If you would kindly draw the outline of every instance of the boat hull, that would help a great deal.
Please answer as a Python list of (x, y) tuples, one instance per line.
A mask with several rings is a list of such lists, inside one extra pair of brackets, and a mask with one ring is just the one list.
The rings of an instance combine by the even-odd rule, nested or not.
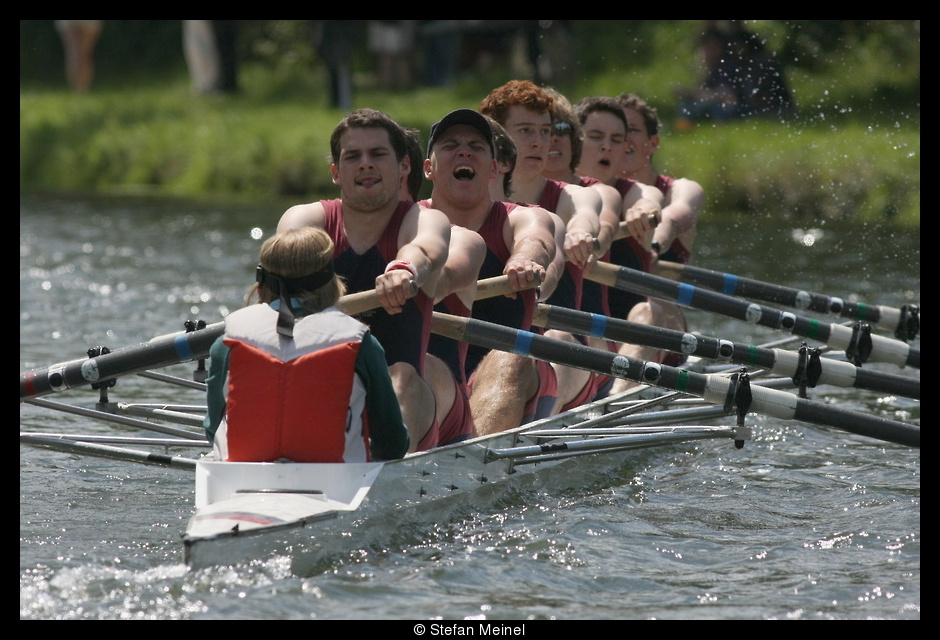
[(328, 464), (199, 462), (197, 468), (197, 509), (183, 536), (184, 560), (193, 570), (214, 565), (230, 565), (282, 555), (291, 556), (293, 571), (303, 574), (323, 556), (367, 544), (377, 536), (394, 532), (408, 520), (439, 521), (462, 505), (472, 505), (478, 499), (489, 503), (495, 494), (515, 488), (539, 486), (544, 479), (543, 471), (564, 462), (567, 458), (497, 457), (495, 451), (545, 442), (538, 432), (602, 419), (616, 399), (605, 399), (516, 429), (410, 455), (395, 461), (364, 464)]

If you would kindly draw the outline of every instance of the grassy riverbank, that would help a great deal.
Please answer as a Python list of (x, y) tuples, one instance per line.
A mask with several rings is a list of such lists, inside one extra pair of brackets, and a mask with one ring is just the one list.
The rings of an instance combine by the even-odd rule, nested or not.
[[(243, 91), (237, 96), (193, 96), (185, 72), (150, 82), (119, 86), (105, 82), (86, 95), (73, 95), (62, 88), (20, 87), (20, 191), (63, 190), (221, 199), (302, 201), (336, 193), (328, 172), (329, 134), (343, 113), (327, 108), (322, 76), (293, 68), (274, 70), (261, 64), (246, 64), (239, 74)], [(920, 225), (920, 130), (919, 93), (908, 103), (887, 99), (878, 75), (891, 72), (865, 67), (870, 93), (861, 96), (859, 80), (840, 65), (823, 75), (794, 70), (788, 76), (801, 113), (791, 123), (749, 120), (720, 125), (703, 124), (690, 131), (673, 131), (671, 124), (675, 109), (670, 87), (691, 81), (687, 58), (671, 55), (646, 68), (614, 68), (579, 79), (566, 93), (573, 102), (587, 95), (635, 91), (658, 104), (665, 126), (656, 164), (662, 172), (697, 179), (707, 191), (709, 220), (742, 214), (792, 217), (793, 221), (854, 220)], [(426, 136), (431, 124), (454, 107), (476, 107), (488, 90), (509, 78), (494, 74), (463, 79), (451, 89), (421, 88), (405, 93), (380, 92), (364, 80), (357, 85), (354, 105), (382, 109), (404, 125), (418, 128)], [(845, 64), (864, 65), (864, 56)]]

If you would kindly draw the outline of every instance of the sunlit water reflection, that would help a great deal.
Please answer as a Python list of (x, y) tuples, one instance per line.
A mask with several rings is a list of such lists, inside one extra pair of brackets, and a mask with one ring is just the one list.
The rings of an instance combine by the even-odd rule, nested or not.
[[(721, 441), (631, 453), (615, 459), (581, 459), (558, 471), (545, 488), (510, 490), (485, 508), (462, 509), (439, 520), (414, 522), (381, 536), (378, 544), (326, 559), (311, 575), (293, 576), (287, 563), (276, 560), (247, 567), (189, 572), (182, 566), (179, 535), (192, 512), (192, 476), (183, 472), (20, 447), (20, 617), (44, 619), (378, 619), (382, 618), (523, 620), (613, 618), (920, 619), (920, 452), (806, 424), (750, 415), (756, 436), (741, 451)], [(180, 330), (185, 320), (200, 318), (212, 323), (239, 305), (252, 277), (260, 241), (272, 233), (281, 210), (273, 207), (209, 207), (180, 202), (20, 198), (20, 370), (80, 358), (90, 346), (122, 347)], [(740, 217), (721, 225), (702, 219), (695, 260), (701, 267), (892, 307), (920, 301), (919, 234), (872, 228), (785, 228), (769, 217)], [(813, 398), (902, 420), (919, 421), (919, 401), (829, 387), (810, 391)], [(757, 345), (780, 337), (779, 332), (691, 309), (689, 326), (705, 335)], [(108, 434), (133, 431), (21, 404), (20, 429)], [(138, 377), (121, 379), (113, 393), (126, 400), (175, 401), (180, 393)], [(918, 372), (872, 362), (875, 369), (920, 377)], [(69, 391), (69, 398), (87, 398), (88, 391)]]

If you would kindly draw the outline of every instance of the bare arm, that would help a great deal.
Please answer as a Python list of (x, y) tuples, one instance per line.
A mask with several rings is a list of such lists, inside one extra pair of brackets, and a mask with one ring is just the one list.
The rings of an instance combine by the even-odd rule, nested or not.
[(434, 299), (437, 303), (451, 293), (456, 293), (467, 307), (471, 307), (476, 295), (477, 282), (480, 270), (486, 255), (486, 247), (485, 242), (479, 234), (463, 227), (454, 225), (451, 229), (450, 245), (447, 259), (442, 269), (437, 283), (436, 294)]
[(547, 270), (558, 250), (555, 235), (555, 224), (552, 214), (540, 207), (516, 207), (509, 215), (505, 232), (507, 245), (511, 247), (511, 254), (502, 273), (508, 275), (510, 286), (515, 290), (521, 290), (533, 282), (545, 283), (548, 276)]
[(399, 313), (405, 301), (416, 293), (413, 282), (433, 298), (441, 270), (447, 259), (451, 233), (450, 223), (446, 215), (435, 209), (422, 209), (415, 204), (406, 216), (399, 233), (399, 251), (387, 271), (376, 278), (376, 291), (383, 306), (390, 314)]
[(554, 221), (555, 227), (555, 238), (556, 248), (555, 255), (551, 262), (546, 269), (546, 274), (544, 280), (538, 289), (538, 300), (542, 302), (546, 301), (554, 291), (565, 270), (566, 255), (562, 248), (565, 244), (567, 235), (566, 232), (564, 222), (557, 214), (549, 212)]
[(621, 219), (623, 203), (621, 195), (617, 189), (604, 183), (599, 182), (590, 186), (600, 194), (602, 202), (601, 212), (599, 218), (599, 228), (593, 256), (589, 258), (589, 262), (595, 261), (597, 256), (602, 255), (608, 251), (611, 244), (616, 238)]
[(677, 237), (681, 239), (687, 250), (691, 250), (698, 218), (704, 203), (704, 191), (698, 182), (683, 178), (675, 181), (669, 191), (662, 212), (662, 223), (655, 229), (654, 238), (664, 249), (669, 247)]
[(645, 247), (649, 248), (653, 238), (653, 230), (661, 219), (663, 198), (662, 192), (655, 187), (636, 182), (631, 188), (624, 199), (623, 204), (624, 211), (623, 218), (631, 235), (635, 238)]
[(560, 204), (564, 206), (564, 210), (570, 210), (571, 214), (567, 218), (561, 213), (562, 207), (560, 206), (559, 216), (566, 229), (560, 245), (564, 251), (564, 258), (584, 266), (595, 252), (595, 240), (599, 235), (601, 227), (601, 215), (604, 205), (600, 190), (574, 185), (567, 185), (562, 192)]
[(278, 233), (292, 229), (298, 229), (307, 226), (311, 226), (321, 228), (325, 228), (325, 212), (321, 203), (318, 201), (311, 203), (296, 205), (289, 208), (281, 217), (278, 223), (276, 231)]

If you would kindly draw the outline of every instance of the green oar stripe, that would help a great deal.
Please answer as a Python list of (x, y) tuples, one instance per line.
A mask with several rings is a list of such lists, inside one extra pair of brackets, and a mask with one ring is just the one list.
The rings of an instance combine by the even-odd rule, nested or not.
[(689, 387), (690, 379), (689, 372), (685, 370), (679, 370), (675, 390), (684, 392), (688, 391)]
[(809, 319), (807, 322), (807, 329), (802, 335), (805, 337), (823, 342), (826, 342), (829, 336), (830, 331), (830, 323), (822, 323), (817, 320)]
[(760, 355), (762, 350), (760, 347), (753, 345), (747, 345), (746, 361), (745, 363), (753, 366), (760, 366)]
[(856, 313), (854, 319), (860, 321), (864, 321), (868, 319), (868, 306), (864, 303), (857, 303)]

